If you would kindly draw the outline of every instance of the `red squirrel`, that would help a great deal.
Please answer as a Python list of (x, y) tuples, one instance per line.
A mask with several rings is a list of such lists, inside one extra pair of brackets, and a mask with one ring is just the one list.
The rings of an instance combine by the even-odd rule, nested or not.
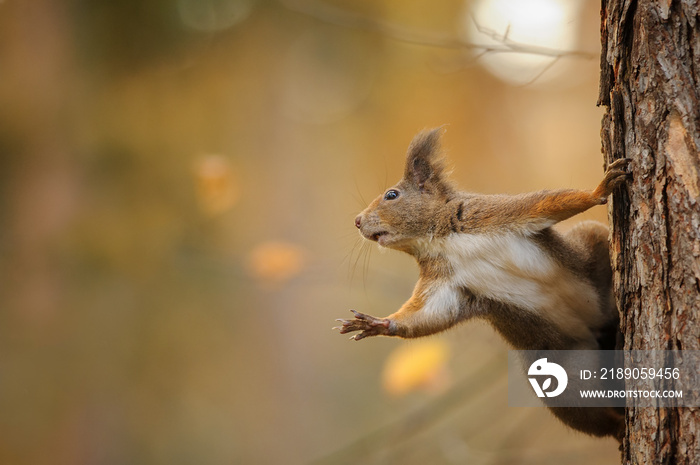
[[(567, 189), (542, 191), (516, 195), (485, 195), (459, 191), (447, 177), (444, 158), (440, 152), (440, 138), (442, 129), (420, 131), (408, 147), (404, 178), (373, 201), (354, 219), (361, 236), (384, 247), (408, 253), (416, 259), (420, 268), (419, 278), (411, 297), (398, 311), (384, 318), (378, 318), (352, 310), (355, 319), (341, 319), (340, 333), (360, 332), (350, 338), (358, 341), (370, 336), (392, 336), (412, 338), (438, 333), (471, 318), (484, 318), (517, 350), (536, 350), (614, 349), (619, 330), (619, 317), (612, 291), (612, 276), (608, 246), (608, 228), (601, 223), (590, 221), (582, 222), (564, 235), (555, 231), (553, 225), (597, 205), (604, 205), (613, 190), (627, 179), (628, 159), (619, 159), (610, 164), (600, 184), (592, 191)], [(624, 431), (621, 411), (608, 408), (551, 408), (554, 414), (572, 428), (597, 436), (613, 436), (620, 439)]]

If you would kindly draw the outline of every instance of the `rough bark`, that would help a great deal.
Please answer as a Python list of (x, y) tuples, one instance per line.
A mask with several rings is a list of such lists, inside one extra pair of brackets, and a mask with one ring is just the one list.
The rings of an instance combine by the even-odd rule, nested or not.
[[(626, 157), (633, 159), (633, 181), (615, 194), (610, 207), (612, 255), (615, 285), (625, 349), (700, 350), (700, 340), (700, 33), (699, 0), (602, 0), (602, 48), (599, 104), (606, 108), (601, 131), (605, 161)], [(622, 462), (632, 464), (671, 463), (700, 464), (700, 408), (628, 408), (626, 416), (627, 433), (623, 445)]]

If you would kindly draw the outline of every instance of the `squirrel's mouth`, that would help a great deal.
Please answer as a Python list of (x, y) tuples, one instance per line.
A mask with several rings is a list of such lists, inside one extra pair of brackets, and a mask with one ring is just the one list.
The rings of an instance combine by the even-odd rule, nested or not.
[(380, 243), (381, 246), (382, 241), (379, 240), (388, 236), (389, 236), (389, 232), (384, 230), (379, 230), (381, 231), (372, 232), (368, 232), (360, 231), (361, 234), (365, 239)]
[(393, 234), (386, 230), (375, 230), (363, 231), (361, 228), (360, 232), (361, 236), (368, 240), (376, 242), (381, 246), (386, 246), (386, 244), (392, 240)]
[(389, 233), (386, 231), (380, 231), (373, 234), (368, 238), (371, 240), (377, 242), (379, 241), (380, 237), (387, 235)]

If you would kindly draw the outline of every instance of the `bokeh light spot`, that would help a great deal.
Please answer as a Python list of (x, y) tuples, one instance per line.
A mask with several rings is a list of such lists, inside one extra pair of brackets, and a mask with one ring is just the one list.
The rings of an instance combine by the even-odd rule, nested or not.
[[(577, 48), (578, 18), (582, 4), (580, 0), (477, 0), (468, 9), (464, 19), (465, 23), (466, 40), (471, 43), (487, 45), (502, 45), (504, 37), (511, 42), (562, 51), (571, 51)], [(534, 84), (548, 84), (560, 78), (564, 75), (568, 65), (567, 60), (560, 60), (550, 69), (546, 69), (555, 62), (555, 57), (527, 53), (499, 52), (488, 52), (479, 58), (479, 62), (492, 74), (503, 81), (513, 85)], [(492, 37), (482, 31), (486, 29), (499, 37)]]
[(254, 4), (254, 0), (178, 0), (177, 5), (178, 10), (182, 23), (187, 27), (194, 30), (202, 32), (217, 32), (228, 28), (244, 20), (249, 16)]
[(225, 212), (231, 208), (236, 203), (239, 198), (239, 187), (231, 165), (228, 159), (219, 155), (208, 155), (200, 159), (196, 164), (194, 170), (194, 175), (196, 179), (197, 193), (200, 207), (206, 214), (214, 216)]
[(270, 284), (274, 285), (283, 283), (295, 276), (302, 270), (305, 262), (305, 254), (301, 247), (291, 243), (270, 241), (259, 244), (251, 251), (248, 257), (248, 268), (251, 275), (266, 284)]
[(425, 341), (418, 341), (402, 345), (393, 351), (388, 357), (383, 370), (383, 387), (389, 394), (399, 396), (420, 388), (429, 391), (442, 391), (450, 383), (446, 364), (449, 356), (449, 349), (446, 343), (440, 340), (427, 340)]

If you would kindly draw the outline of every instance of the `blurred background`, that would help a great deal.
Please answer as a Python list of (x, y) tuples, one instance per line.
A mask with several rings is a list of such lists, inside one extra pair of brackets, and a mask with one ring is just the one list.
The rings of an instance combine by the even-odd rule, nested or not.
[[(444, 334), (418, 341), (371, 339), (356, 343), (329, 329), (352, 308), (381, 317), (394, 311), (409, 297), (418, 273), (412, 258), (360, 241), (352, 220), (365, 204), (401, 177), (406, 146), (419, 129), (447, 124), (443, 143), (462, 189), (487, 193), (512, 193), (558, 187), (593, 188), (602, 176), (597, 99), (599, 34), (599, 2), (579, 0), (370, 0), (124, 0), (117, 2), (86, 0), (0, 0), (0, 458), (2, 464), (249, 464), (360, 463), (442, 464), (485, 463), (617, 463), (616, 441), (591, 439), (562, 427), (545, 408), (517, 409), (506, 406), (506, 344), (484, 323), (471, 322)], [(606, 221), (604, 207), (581, 216)]]

